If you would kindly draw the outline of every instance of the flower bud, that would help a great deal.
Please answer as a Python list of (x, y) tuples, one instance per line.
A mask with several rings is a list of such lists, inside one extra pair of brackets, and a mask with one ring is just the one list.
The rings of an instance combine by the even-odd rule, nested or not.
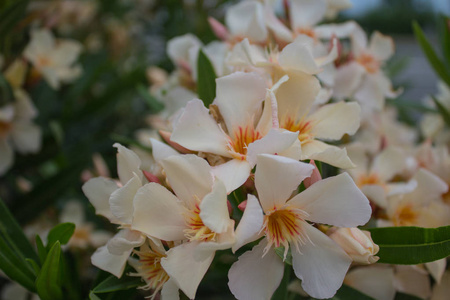
[(371, 264), (376, 262), (380, 258), (374, 255), (379, 252), (379, 246), (374, 243), (371, 237), (370, 232), (366, 231), (362, 231), (357, 228), (339, 228), (330, 235), (330, 238), (339, 244), (348, 255), (352, 258), (355, 263), (364, 264)]

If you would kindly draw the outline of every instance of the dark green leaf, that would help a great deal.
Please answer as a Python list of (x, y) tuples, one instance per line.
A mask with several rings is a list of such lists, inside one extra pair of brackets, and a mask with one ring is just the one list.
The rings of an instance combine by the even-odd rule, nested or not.
[(412, 295), (399, 292), (397, 292), (395, 296), (394, 300), (421, 300), (423, 299)]
[(35, 239), (36, 243), (36, 245), (38, 252), (40, 264), (43, 265), (46, 259), (47, 255), (47, 249), (46, 249), (42, 240), (38, 234)]
[(66, 245), (72, 236), (75, 230), (75, 224), (71, 223), (60, 223), (51, 230), (48, 235), (47, 241), (47, 250), (51, 248), (53, 244), (59, 241), (61, 245)]
[(101, 298), (100, 298), (96, 295), (95, 294), (92, 290), (89, 294), (89, 299), (92, 300), (101, 300)]
[(26, 288), (30, 291), (35, 291), (34, 279), (29, 276), (30, 275), (25, 274), (23, 269), (17, 266), (18, 265), (13, 263), (4, 255), (5, 249), (2, 249), (2, 251), (0, 251), (0, 268), (11, 280), (15, 281), (20, 284)]
[(444, 57), (447, 63), (447, 67), (450, 67), (450, 19), (448, 16), (442, 15), (440, 16), (441, 22), (441, 30), (443, 31), (442, 36), (442, 46)]
[(32, 267), (35, 273), (36, 276), (40, 271), (40, 267), (37, 262), (31, 259), (26, 259), (26, 260)]
[(438, 109), (439, 112), (446, 124), (446, 125), (450, 127), (450, 112), (434, 97), (432, 97), (433, 100), (435, 104)]
[(199, 97), (204, 103), (205, 107), (209, 107), (209, 106), (213, 101), (215, 97), (216, 87), (216, 75), (213, 66), (208, 58), (200, 48), (198, 55), (197, 66), (197, 92)]
[(111, 275), (95, 287), (92, 291), (92, 292), (97, 293), (106, 293), (113, 292), (121, 290), (125, 290), (137, 287), (143, 283), (140, 277), (133, 277), (125, 276), (121, 278), (120, 279), (116, 277)]
[(415, 36), (419, 43), (429, 62), (435, 71), (442, 80), (450, 87), (450, 74), (444, 63), (438, 57), (431, 45), (426, 38), (421, 28), (415, 20), (413, 23), (413, 28)]
[(1, 107), (10, 103), (14, 100), (14, 96), (13, 91), (10, 85), (1, 72), (0, 75), (0, 107)]
[(287, 264), (291, 266), (292, 266), (292, 256), (291, 251), (289, 248), (286, 255), (286, 259), (284, 261), (284, 256), (285, 248), (283, 247), (278, 247), (276, 248), (275, 249), (275, 253)]
[(39, 274), (36, 280), (36, 287), (39, 297), (43, 300), (54, 300), (63, 299), (63, 295), (60, 284), (60, 261), (61, 249), (59, 241), (57, 241), (50, 250)]
[(2, 13), (0, 16), (0, 38), (10, 33), (14, 26), (20, 21), (24, 14), (29, 1), (27, 0), (17, 0), (4, 11)]
[(284, 274), (282, 280), (280, 284), (274, 293), (271, 298), (273, 300), (284, 300), (288, 299), (288, 286), (290, 281), (291, 271), (291, 267), (285, 265), (284, 268)]
[(137, 90), (139, 94), (145, 101), (148, 106), (152, 111), (154, 113), (156, 113), (164, 109), (164, 104), (159, 101), (152, 95), (149, 92), (147, 88), (143, 85), (138, 85)]
[(446, 227), (432, 228), (408, 227), (397, 227), (375, 228), (368, 229), (371, 233), (372, 238), (375, 243), (379, 245), (380, 249), (377, 255), (381, 258), (378, 262), (382, 263), (412, 265), (419, 264), (433, 261), (444, 258), (450, 255), (450, 226), (444, 226)]
[(336, 300), (347, 300), (351, 299), (366, 300), (373, 300), (375, 299), (371, 297), (347, 285), (343, 284), (341, 288), (337, 291), (336, 295), (331, 299)]

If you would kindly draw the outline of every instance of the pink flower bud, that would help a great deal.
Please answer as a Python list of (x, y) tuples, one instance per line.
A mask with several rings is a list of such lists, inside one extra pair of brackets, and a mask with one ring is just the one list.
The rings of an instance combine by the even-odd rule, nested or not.
[(226, 27), (218, 21), (215, 19), (209, 16), (208, 21), (214, 33), (219, 39), (224, 41), (228, 39), (229, 37), (229, 33)]
[(311, 176), (303, 180), (303, 182), (306, 189), (318, 181), (322, 180), (322, 178), (320, 172), (317, 167), (314, 160), (310, 160), (310, 164), (314, 166), (313, 172), (312, 172)]
[(366, 231), (362, 231), (357, 228), (339, 228), (330, 235), (330, 238), (340, 245), (347, 254), (352, 258), (355, 263), (364, 264), (371, 264), (376, 262), (380, 258), (374, 255), (379, 252), (379, 246), (374, 243), (371, 237), (370, 232)]
[(242, 202), (238, 205), (238, 208), (242, 211), (244, 211), (246, 207), (247, 203), (247, 200), (246, 200)]
[(144, 170), (142, 171), (146, 179), (150, 182), (154, 182), (160, 184), (160, 182), (159, 178), (155, 175), (147, 171)]
[(173, 148), (181, 153), (185, 154), (188, 153), (192, 153), (191, 151), (185, 148), (177, 143), (173, 142), (170, 138), (172, 133), (167, 131), (161, 130), (160, 129), (159, 133), (164, 140)]

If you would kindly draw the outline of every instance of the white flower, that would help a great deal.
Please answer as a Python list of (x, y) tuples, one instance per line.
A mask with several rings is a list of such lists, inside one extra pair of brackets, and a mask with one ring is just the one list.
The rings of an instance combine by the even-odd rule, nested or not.
[(238, 299), (269, 299), (282, 279), (284, 265), (281, 259), (275, 254), (274, 247), (285, 246), (285, 256), (290, 248), (293, 258), (293, 266), (296, 276), (302, 280), (302, 286), (307, 293), (316, 298), (331, 298), (341, 285), (352, 260), (336, 243), (308, 222), (330, 224), (342, 227), (355, 227), (366, 223), (370, 219), (371, 211), (368, 200), (359, 190), (348, 175), (344, 174), (318, 181), (301, 193), (291, 197), (292, 193), (305, 178), (311, 175), (313, 166), (283, 157), (264, 154), (258, 156), (255, 183), (261, 205), (260, 206), (256, 197), (249, 195), (243, 216), (236, 230), (236, 243), (233, 247), (234, 252), (243, 245), (264, 236), (266, 237), (251, 251), (244, 253), (229, 271), (229, 288)]

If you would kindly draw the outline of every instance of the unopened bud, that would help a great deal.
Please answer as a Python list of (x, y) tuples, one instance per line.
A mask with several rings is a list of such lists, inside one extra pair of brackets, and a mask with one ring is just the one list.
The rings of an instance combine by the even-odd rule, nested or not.
[(210, 25), (210, 26), (214, 33), (219, 39), (224, 41), (228, 39), (229, 35), (229, 33), (226, 27), (218, 21), (215, 19), (209, 16), (208, 21)]
[(247, 200), (246, 200), (242, 202), (238, 205), (238, 208), (242, 211), (244, 211), (246, 208), (247, 204)]
[(355, 263), (364, 264), (370, 264), (375, 263), (380, 258), (374, 255), (379, 252), (379, 246), (374, 243), (371, 237), (370, 232), (361, 230), (357, 228), (339, 228), (330, 235), (330, 238), (339, 244), (348, 255), (352, 258)]
[(305, 188), (307, 188), (309, 187), (318, 181), (322, 180), (322, 178), (320, 172), (317, 167), (314, 160), (310, 160), (310, 164), (314, 166), (314, 167), (313, 171), (310, 177), (304, 179), (303, 184), (304, 182)]

